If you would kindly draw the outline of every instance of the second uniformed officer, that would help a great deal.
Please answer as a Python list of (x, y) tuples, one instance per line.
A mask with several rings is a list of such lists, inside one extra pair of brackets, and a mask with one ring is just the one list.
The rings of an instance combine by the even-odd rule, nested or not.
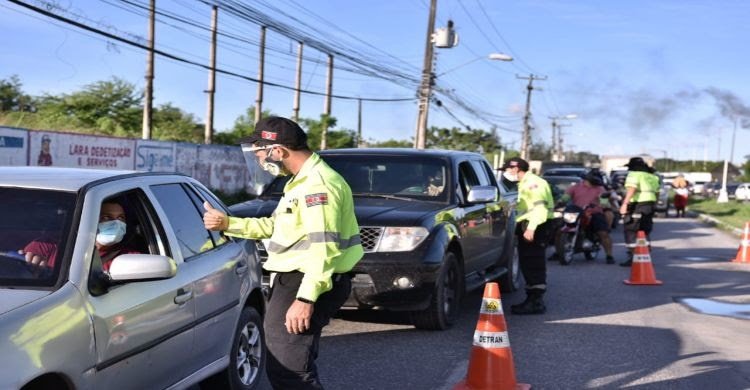
[(653, 218), (659, 185), (659, 178), (641, 157), (632, 157), (627, 164), (628, 172), (624, 185), (627, 191), (621, 205), (620, 212), (623, 216), (624, 226), (624, 236), (628, 254), (628, 259), (620, 264), (622, 266), (631, 266), (636, 240), (637, 231), (643, 230), (649, 238), (653, 227)]
[(322, 389), (315, 364), (322, 329), (348, 298), (351, 288), (350, 271), (363, 255), (358, 226), (354, 213), (352, 193), (348, 184), (315, 153), (308, 149), (306, 133), (294, 122), (282, 117), (268, 117), (258, 122), (252, 135), (241, 141), (251, 173), (256, 177), (272, 177), (287, 174), (293, 175), (284, 188), (284, 194), (270, 218), (241, 218), (229, 217), (217, 210), (208, 207), (204, 215), (204, 223), (208, 229), (224, 231), (227, 235), (253, 239), (271, 238), (266, 248), (269, 256), (263, 267), (272, 273), (271, 287), (264, 324), (268, 353), (267, 372), (270, 383), (276, 389)]
[(514, 157), (507, 161), (503, 168), (505, 172), (504, 176), (509, 180), (518, 182), (518, 199), (516, 224), (516, 233), (518, 237), (518, 247), (520, 268), (526, 282), (526, 298), (522, 303), (511, 305), (511, 313), (516, 314), (542, 314), (547, 311), (542, 297), (546, 291), (546, 273), (545, 250), (550, 239), (553, 211), (554, 202), (549, 185), (544, 179), (530, 172), (528, 162), (518, 157)]

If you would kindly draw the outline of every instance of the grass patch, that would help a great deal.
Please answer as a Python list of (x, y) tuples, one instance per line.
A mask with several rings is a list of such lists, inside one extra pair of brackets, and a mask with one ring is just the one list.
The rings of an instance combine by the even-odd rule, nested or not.
[(750, 221), (750, 203), (731, 199), (726, 203), (717, 203), (716, 198), (699, 199), (691, 196), (688, 203), (688, 210), (709, 215), (736, 228), (742, 229), (745, 223)]

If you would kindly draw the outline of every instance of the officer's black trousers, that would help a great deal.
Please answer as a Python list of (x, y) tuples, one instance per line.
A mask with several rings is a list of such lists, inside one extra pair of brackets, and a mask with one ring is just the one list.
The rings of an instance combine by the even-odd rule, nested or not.
[(517, 230), (518, 241), (519, 263), (521, 272), (526, 282), (527, 290), (531, 289), (546, 290), (546, 280), (546, 262), (545, 255), (546, 247), (550, 238), (548, 229), (552, 229), (552, 223), (548, 221), (537, 228), (535, 232), (535, 236), (532, 242), (527, 241), (523, 236), (523, 230), (525, 225), (521, 226)]
[[(624, 226), (624, 236), (626, 245), (628, 245), (628, 252), (632, 254), (633, 249), (632, 246), (636, 241), (637, 232), (640, 230), (644, 231), (647, 237), (649, 237), (653, 227), (653, 219), (655, 202), (640, 202), (635, 204), (631, 207), (629, 207)], [(634, 213), (636, 215), (641, 214), (640, 218), (633, 217)]]
[(315, 361), (317, 357), (322, 328), (327, 325), (332, 317), (348, 298), (351, 288), (351, 281), (349, 275), (335, 275), (332, 290), (320, 295), (315, 304), (310, 328), (304, 334), (290, 334), (285, 327), (286, 312), (294, 301), (303, 276), (301, 272), (277, 273), (270, 293), (264, 325), (268, 355), (266, 371), (270, 382), (274, 389), (282, 390), (303, 389), (323, 389), (319, 379)]

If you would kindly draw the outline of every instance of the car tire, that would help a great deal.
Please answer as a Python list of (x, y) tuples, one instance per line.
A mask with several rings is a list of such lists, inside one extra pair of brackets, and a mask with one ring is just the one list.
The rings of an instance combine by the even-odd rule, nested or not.
[(459, 312), (460, 301), (463, 294), (463, 277), (457, 260), (455, 254), (448, 252), (444, 255), (442, 264), (435, 282), (435, 287), (429, 305), (426, 309), (418, 311), (414, 311), (410, 313), (411, 320), (415, 328), (427, 330), (443, 330), (447, 329), (453, 325), (457, 319)]
[(246, 307), (242, 310), (232, 342), (229, 366), (223, 371), (207, 379), (204, 384), (213, 389), (251, 390), (257, 387), (264, 371), (266, 352), (262, 318), (256, 309), (252, 307)]
[(502, 292), (509, 293), (518, 290), (521, 284), (520, 271), (520, 264), (519, 266), (520, 258), (518, 252), (518, 238), (513, 234), (508, 246), (503, 257), (506, 259), (503, 264), (507, 269), (507, 273), (500, 278), (499, 281)]

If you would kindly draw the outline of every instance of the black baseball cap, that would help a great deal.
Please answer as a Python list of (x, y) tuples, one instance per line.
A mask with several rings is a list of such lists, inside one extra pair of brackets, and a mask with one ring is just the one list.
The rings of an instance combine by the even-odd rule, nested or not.
[(276, 144), (282, 145), (294, 150), (305, 148), (307, 147), (307, 135), (301, 127), (295, 122), (289, 119), (275, 116), (271, 116), (262, 119), (256, 123), (254, 132), (249, 136), (239, 140), (240, 144), (251, 144), (261, 146)]
[(529, 169), (529, 163), (525, 160), (519, 157), (513, 157), (506, 161), (502, 167), (500, 168), (503, 170), (510, 168), (518, 167), (520, 171), (527, 172)]
[(632, 157), (627, 164), (624, 165), (628, 167), (629, 168), (633, 168), (646, 167), (648, 166), (646, 162), (640, 157)]

